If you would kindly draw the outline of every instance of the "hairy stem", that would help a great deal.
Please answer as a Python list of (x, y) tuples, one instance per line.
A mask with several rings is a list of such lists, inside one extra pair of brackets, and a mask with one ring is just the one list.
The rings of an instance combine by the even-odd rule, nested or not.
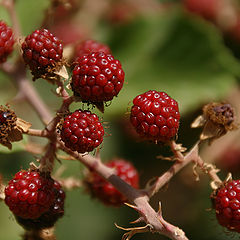
[(115, 187), (125, 196), (126, 196), (129, 201), (135, 204), (134, 210), (135, 208), (143, 218), (145, 222), (151, 226), (151, 232), (157, 232), (166, 236), (174, 240), (187, 240), (188, 238), (186, 237), (184, 232), (177, 227), (172, 225), (173, 224), (168, 223), (150, 206), (149, 202), (149, 198), (144, 191), (136, 189), (132, 187), (116, 175), (115, 174), (113, 169), (106, 166), (98, 159), (90, 155), (84, 155), (86, 156), (81, 155), (76, 152), (72, 151), (64, 146), (65, 145), (61, 142), (58, 143), (60, 149), (61, 149), (81, 162), (90, 169), (95, 171), (104, 178), (108, 181)]
[(166, 184), (170, 181), (172, 177), (187, 165), (190, 163), (194, 163), (198, 165), (203, 171), (203, 172), (207, 173), (212, 180), (217, 182), (221, 182), (221, 181), (216, 173), (216, 170), (212, 167), (206, 166), (204, 162), (199, 155), (199, 146), (200, 142), (197, 142), (191, 150), (185, 155), (184, 155), (179, 151), (181, 150), (177, 150), (176, 146), (177, 146), (175, 142), (172, 142), (171, 147), (172, 145), (173, 152), (175, 156), (180, 161), (177, 161), (170, 167), (168, 171), (167, 171), (159, 177), (157, 179), (153, 185), (148, 191), (149, 197), (151, 197), (155, 194)]

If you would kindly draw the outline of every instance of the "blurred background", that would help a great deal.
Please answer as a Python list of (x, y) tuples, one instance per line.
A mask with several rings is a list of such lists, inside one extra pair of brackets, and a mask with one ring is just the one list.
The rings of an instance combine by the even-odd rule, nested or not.
[[(64, 42), (65, 46), (70, 48), (85, 39), (94, 39), (110, 46), (114, 56), (121, 61), (126, 75), (124, 87), (118, 96), (105, 111), (104, 115), (96, 111), (106, 124), (107, 135), (102, 146), (101, 153), (104, 162), (117, 156), (132, 161), (140, 173), (142, 188), (153, 176), (159, 176), (173, 164), (156, 157), (160, 155), (169, 156), (171, 151), (166, 147), (141, 141), (130, 126), (128, 117), (132, 99), (137, 95), (151, 89), (165, 91), (180, 103), (181, 121), (177, 142), (189, 148), (197, 141), (200, 131), (190, 129), (190, 124), (201, 112), (202, 106), (211, 101), (226, 101), (232, 103), (238, 117), (240, 108), (239, 104), (240, 96), (239, 84), (240, 70), (240, 1), (221, 0), (67, 0), (16, 0), (16, 9), (24, 37), (42, 26), (48, 28)], [(211, 190), (208, 177), (200, 174), (200, 181), (196, 182), (190, 165), (174, 177), (168, 185), (152, 198), (151, 203), (157, 209), (158, 201), (162, 201), (163, 215), (166, 220), (182, 228), (191, 240), (216, 240), (239, 239), (239, 235), (228, 232), (218, 225), (210, 201)], [(65, 216), (57, 222), (56, 233), (58, 240), (92, 239), (107, 240), (120, 239), (124, 232), (115, 228), (114, 223), (129, 228), (129, 223), (138, 217), (134, 211), (124, 206), (118, 209), (106, 207), (91, 197), (81, 188), (68, 192), (65, 205)], [(202, 155), (205, 160), (216, 164), (222, 169), (220, 176), (224, 179), (230, 170), (235, 178), (240, 177), (240, 133), (236, 131), (222, 138), (211, 146), (203, 146)], [(30, 162), (35, 161), (36, 156), (24, 151), (24, 142), (13, 143), (13, 151), (0, 147), (0, 171), (6, 183), (20, 168), (28, 168)], [(8, 76), (0, 72), (0, 104), (10, 103), (18, 116), (32, 123), (34, 128), (43, 128), (36, 114), (26, 102), (12, 101), (17, 91)], [(0, 240), (18, 240), (23, 231), (2, 201), (0, 207)], [(33, 84), (53, 112), (57, 110), (61, 101), (53, 93), (55, 87), (46, 81), (39, 79)], [(55, 168), (66, 167), (63, 177), (72, 176), (82, 179), (84, 166), (75, 161), (64, 161), (60, 163), (56, 162)], [(167, 239), (157, 234), (144, 233), (134, 236), (133, 239), (143, 240)], [(0, 18), (12, 25), (6, 10), (0, 6)], [(72, 110), (83, 106), (75, 103), (71, 106)], [(31, 137), (32, 142), (45, 143), (41, 140)], [(15, 52), (9, 61), (13, 61), (16, 56)]]

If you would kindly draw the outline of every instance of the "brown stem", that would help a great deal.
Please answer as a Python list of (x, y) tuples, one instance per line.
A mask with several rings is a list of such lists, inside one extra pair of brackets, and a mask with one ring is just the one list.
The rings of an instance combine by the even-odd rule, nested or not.
[(13, 0), (2, 0), (1, 4), (6, 8), (12, 21), (13, 29), (14, 34), (17, 39), (22, 35), (21, 33), (21, 29), (19, 20), (16, 13), (15, 5), (15, 1)]
[(49, 132), (54, 131), (61, 118), (64, 113), (68, 112), (70, 104), (74, 102), (74, 96), (69, 96), (69, 95), (65, 89), (62, 82), (59, 80), (56, 82), (60, 89), (60, 94), (63, 100), (62, 104), (60, 108), (57, 112), (57, 113), (56, 117), (52, 119), (52, 120), (48, 125), (46, 128)]
[(15, 65), (15, 66), (9, 64), (4, 64), (0, 67), (4, 72), (10, 76), (14, 83), (17, 87), (18, 91), (18, 95), (23, 96), (33, 108), (37, 113), (42, 121), (45, 125), (52, 119), (52, 115), (46, 104), (43, 101), (32, 85), (28, 80), (26, 77), (26, 73), (24, 64), (19, 60)]
[(191, 150), (184, 156), (181, 152), (176, 150), (176, 146), (177, 146), (175, 142), (172, 142), (171, 145), (173, 149), (173, 153), (174, 153), (176, 158), (180, 161), (176, 161), (168, 171), (167, 171), (159, 177), (157, 179), (153, 185), (148, 191), (149, 197), (151, 197), (155, 194), (166, 184), (170, 181), (172, 177), (187, 165), (192, 162), (193, 162), (199, 166), (203, 171), (203, 172), (207, 173), (212, 180), (217, 182), (221, 182), (221, 181), (216, 172), (216, 169), (211, 165), (206, 165), (199, 155), (199, 146), (200, 142), (197, 142)]
[(25, 134), (32, 136), (43, 137), (47, 138), (48, 136), (49, 138), (49, 134), (48, 131), (44, 129), (45, 130), (33, 129), (28, 129), (28, 130)]
[(174, 154), (174, 156), (178, 159), (176, 160), (183, 161), (184, 159), (184, 157), (180, 150), (179, 151), (178, 146), (175, 141), (170, 141), (169, 145), (171, 149)]
[(40, 160), (40, 166), (39, 168), (41, 172), (52, 172), (55, 158), (56, 157), (56, 153), (57, 147), (56, 149), (56, 144), (55, 142), (50, 140), (48, 144), (47, 145), (47, 149), (44, 155)]
[(47, 131), (48, 139), (49, 137), (49, 142), (47, 146), (47, 150), (45, 154), (41, 159), (40, 170), (43, 171), (50, 171), (50, 173), (53, 169), (54, 161), (56, 157), (57, 145), (56, 147), (57, 138), (57, 134), (56, 129), (57, 125), (61, 119), (63, 114), (69, 110), (69, 105), (74, 101), (74, 97), (70, 97), (64, 87), (63, 83), (58, 79), (57, 82), (56, 82), (60, 89), (60, 94), (63, 100), (62, 104), (60, 108), (57, 112), (56, 117), (54, 117), (50, 123), (46, 126), (45, 131)]
[(81, 155), (76, 152), (72, 151), (64, 146), (65, 145), (61, 142), (58, 143), (60, 149), (61, 149), (81, 162), (90, 169), (95, 171), (103, 177), (108, 181), (115, 187), (125, 196), (126, 196), (128, 200), (136, 205), (135, 210), (137, 210), (141, 216), (143, 216), (144, 221), (151, 226), (151, 232), (157, 232), (166, 236), (174, 240), (187, 240), (188, 238), (186, 237), (184, 232), (177, 227), (172, 225), (161, 218), (157, 212), (150, 206), (149, 202), (149, 198), (142, 190), (135, 189), (128, 184), (116, 175), (114, 173), (114, 169), (110, 168), (106, 166), (98, 159), (90, 155)]

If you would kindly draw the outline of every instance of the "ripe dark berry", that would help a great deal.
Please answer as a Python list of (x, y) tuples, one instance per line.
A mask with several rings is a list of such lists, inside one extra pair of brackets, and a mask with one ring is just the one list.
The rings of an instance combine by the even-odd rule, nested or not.
[[(93, 172), (89, 172), (89, 174), (86, 179), (87, 187), (95, 198), (96, 197), (97, 198), (105, 204), (108, 205), (116, 206), (117, 207), (127, 201), (126, 197), (119, 192), (112, 184), (108, 182), (100, 176), (95, 172), (91, 171)], [(137, 170), (134, 167), (130, 162), (120, 159), (116, 159), (106, 163), (106, 166), (110, 167), (115, 169), (116, 173), (115, 174), (130, 185), (135, 188), (139, 188), (139, 178)]]
[(38, 71), (46, 71), (48, 67), (52, 68), (55, 67), (61, 62), (63, 50), (63, 46), (60, 40), (51, 33), (47, 29), (43, 29), (41, 30), (35, 30), (32, 34), (27, 36), (22, 44), (23, 58), (25, 62), (29, 66), (33, 73), (37, 72)]
[(5, 62), (9, 54), (13, 51), (14, 39), (12, 29), (6, 25), (6, 23), (2, 21), (0, 21), (0, 63), (1, 63)]
[(153, 90), (151, 90), (137, 96), (133, 101), (133, 105), (131, 109), (130, 121), (136, 130), (141, 136), (150, 140), (157, 141), (165, 142), (169, 140), (174, 137), (177, 133), (179, 126), (179, 122), (180, 116), (178, 107), (178, 103), (164, 92), (160, 92)]
[(35, 219), (26, 219), (16, 216), (15, 215), (17, 222), (21, 225), (26, 229), (30, 230), (31, 229), (41, 229), (53, 227), (57, 220), (63, 216), (64, 214), (64, 207), (65, 193), (62, 189), (60, 183), (55, 180), (54, 182), (53, 189), (55, 197), (55, 199), (53, 203), (50, 207), (48, 211), (42, 214), (39, 218)]
[(104, 133), (104, 129), (96, 114), (93, 114), (89, 111), (76, 110), (74, 113), (72, 113), (65, 117), (64, 121), (62, 123), (59, 127), (61, 134), (61, 140), (65, 143), (66, 147), (70, 148), (71, 150), (76, 151), (80, 153), (90, 152), (101, 144), (103, 140)]
[(114, 59), (112, 55), (101, 52), (96, 52), (86, 55), (82, 55), (78, 60), (73, 70), (72, 83), (71, 82), (72, 89), (75, 95), (80, 97), (83, 102), (88, 102), (95, 103), (104, 102), (112, 100), (114, 96), (117, 96), (123, 85), (125, 73), (122, 69), (121, 64), (118, 60)]
[(15, 215), (25, 219), (36, 219), (40, 217), (44, 213), (48, 211), (53, 204), (55, 200), (55, 196), (53, 188), (54, 182), (50, 177), (43, 174), (41, 174), (37, 171), (21, 171), (16, 173), (14, 179), (10, 180), (8, 185), (5, 189), (5, 202), (13, 213)]
[(221, 225), (227, 228), (228, 230), (238, 232), (240, 233), (240, 180), (233, 180), (231, 181), (226, 183), (215, 192), (213, 193), (211, 197), (213, 202), (213, 206), (216, 212), (216, 216), (219, 223)]
[(106, 54), (111, 54), (111, 52), (110, 48), (106, 45), (102, 43), (92, 40), (85, 40), (77, 45), (75, 49), (75, 58), (80, 57), (85, 54), (90, 54), (92, 52), (104, 52)]
[(219, 9), (221, 5), (221, 1), (217, 0), (183, 0), (185, 6), (187, 10), (198, 15), (199, 15), (208, 20), (215, 20), (217, 16), (218, 12)]

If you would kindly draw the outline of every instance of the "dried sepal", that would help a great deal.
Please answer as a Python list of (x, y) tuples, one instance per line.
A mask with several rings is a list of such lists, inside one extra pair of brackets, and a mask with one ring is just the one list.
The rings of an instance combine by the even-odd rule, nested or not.
[(32, 124), (18, 117), (17, 118), (16, 123), (16, 127), (24, 133), (28, 132), (29, 128), (33, 125)]
[(206, 122), (206, 120), (203, 115), (198, 116), (193, 122), (192, 121), (191, 128), (196, 128), (204, 126), (204, 125)]
[(63, 70), (65, 62), (66, 61), (62, 60), (58, 62), (56, 62), (53, 66), (49, 66), (46, 68), (39, 68), (36, 70), (32, 70), (31, 72), (33, 76), (33, 81), (40, 78), (47, 80), (49, 83), (54, 84), (55, 84), (56, 81), (59, 81), (60, 77), (64, 76), (66, 75), (62, 72), (65, 70)]
[(160, 155), (159, 155), (155, 158), (167, 161), (174, 161), (179, 160), (174, 156), (167, 157)]
[(126, 231), (129, 231), (127, 232), (122, 236), (122, 240), (130, 240), (135, 234), (140, 233), (151, 231), (153, 227), (151, 226), (153, 225), (147, 224), (144, 226), (140, 227), (126, 228), (119, 226), (115, 223), (115, 226), (119, 229)]
[(193, 128), (203, 127), (203, 130), (200, 136), (200, 140), (206, 140), (208, 139), (210, 144), (213, 140), (214, 140), (224, 135), (229, 131), (233, 130), (237, 128), (235, 124), (234, 125), (235, 116), (234, 111), (231, 105), (227, 103), (209, 103), (203, 107), (203, 114), (199, 116), (195, 119), (191, 125), (192, 129)]
[(62, 65), (59, 69), (55, 69), (57, 70), (53, 73), (61, 77), (66, 80), (69, 79), (69, 75), (65, 66), (66, 65)]

